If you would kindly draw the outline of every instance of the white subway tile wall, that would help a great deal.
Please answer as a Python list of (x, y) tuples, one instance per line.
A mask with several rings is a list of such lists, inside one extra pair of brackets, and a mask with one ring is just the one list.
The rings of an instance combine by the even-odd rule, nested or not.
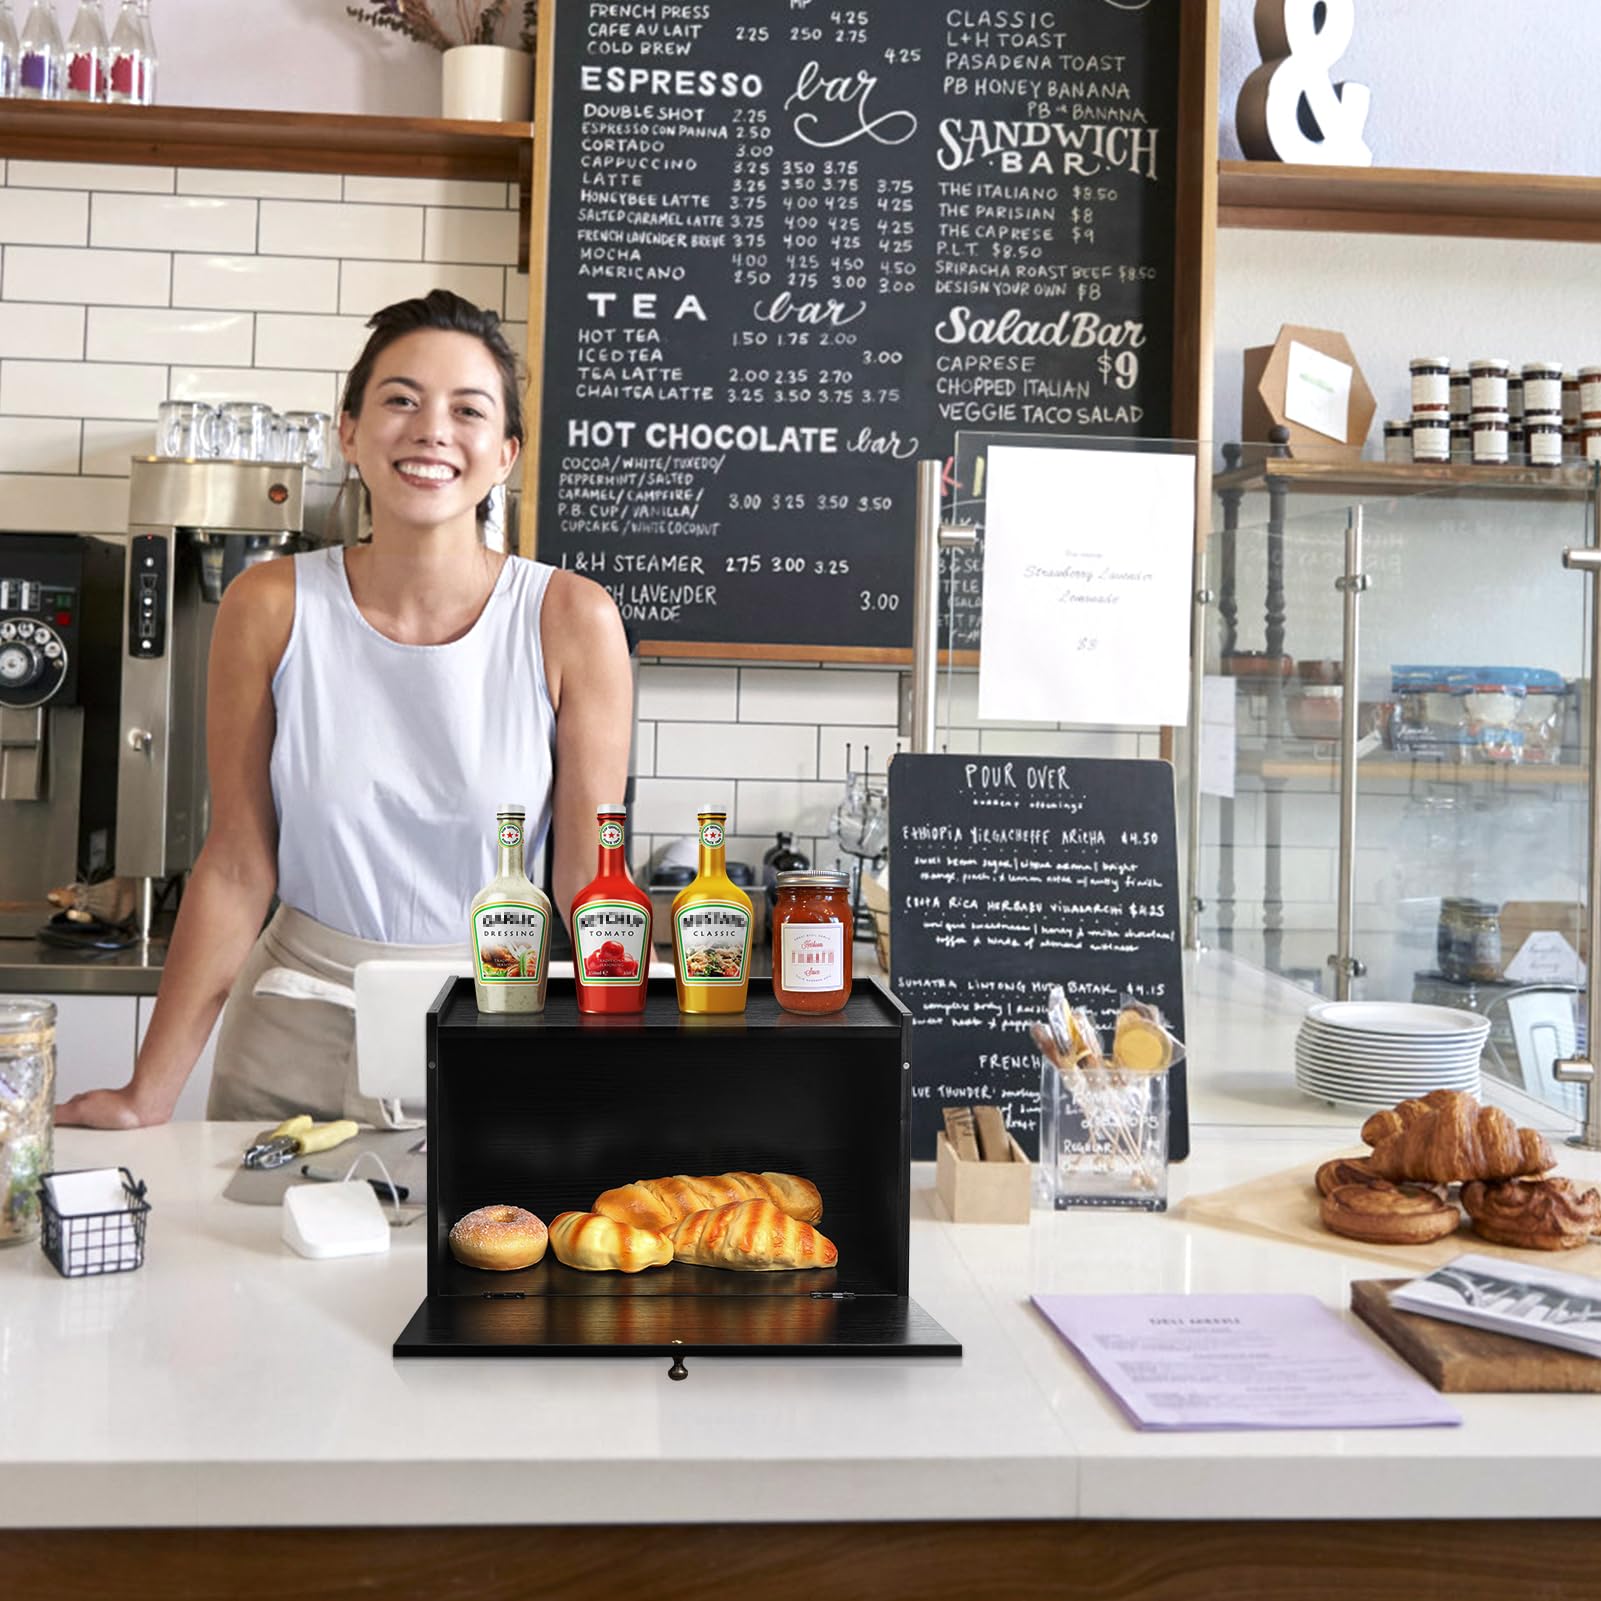
[[(331, 410), (375, 308), (441, 285), (503, 312), (513, 344), (526, 351), (528, 277), (516, 270), (516, 186), (464, 181), (126, 167), (10, 160), (0, 164), (0, 529), (120, 532), (126, 528), (128, 458), (148, 445), (161, 399), (259, 399), (279, 407)], [(848, 765), (881, 776), (897, 742), (901, 674), (894, 669), (799, 665), (752, 666), (646, 661), (640, 665), (634, 858), (637, 867), (692, 831), (698, 806), (728, 809), (730, 858), (756, 865), (781, 828), (817, 864), (840, 860), (829, 829)], [(974, 674), (957, 673), (940, 694), (941, 743), (950, 751), (1028, 754), (1157, 754), (1155, 733), (979, 727)]]

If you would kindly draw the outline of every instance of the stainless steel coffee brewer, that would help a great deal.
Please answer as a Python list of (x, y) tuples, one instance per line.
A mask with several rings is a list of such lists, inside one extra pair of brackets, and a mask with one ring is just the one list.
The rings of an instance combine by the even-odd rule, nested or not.
[(136, 457), (131, 468), (115, 862), (118, 874), (142, 880), (140, 933), (149, 939), (154, 884), (194, 865), (209, 825), (205, 727), (207, 664), (217, 606), (228, 583), (248, 566), (304, 549), (305, 467), (295, 464)]
[(14, 913), (0, 912), (0, 932), (27, 935), (49, 914), (46, 892), (110, 864), (116, 786), (117, 646), (123, 559), (120, 541), (64, 533), (42, 534), (0, 531), (0, 902), (14, 904)]

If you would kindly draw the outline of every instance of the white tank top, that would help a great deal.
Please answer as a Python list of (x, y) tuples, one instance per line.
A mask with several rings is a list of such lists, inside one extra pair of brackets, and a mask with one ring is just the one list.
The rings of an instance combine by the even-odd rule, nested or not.
[(278, 892), (281, 901), (328, 927), (360, 939), (396, 944), (466, 943), (468, 903), (496, 871), (495, 808), (507, 800), (527, 805), (530, 873), (550, 823), (555, 717), (544, 672), (539, 617), (553, 567), (509, 556), (484, 609), (466, 636), (447, 644), (419, 646), (390, 641), (362, 617), (350, 589), (339, 546), (294, 556), (296, 589), (292, 633), (272, 683), (277, 722), (269, 772), (279, 827)]

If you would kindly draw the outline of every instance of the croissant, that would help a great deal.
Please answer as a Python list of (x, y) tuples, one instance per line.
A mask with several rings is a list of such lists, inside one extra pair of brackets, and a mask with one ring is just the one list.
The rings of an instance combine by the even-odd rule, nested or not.
[(1423, 1099), (1404, 1099), (1395, 1108), (1380, 1111), (1369, 1117), (1360, 1130), (1362, 1140), (1370, 1146), (1376, 1146), (1382, 1140), (1402, 1131), (1414, 1123), (1433, 1116), (1435, 1112), (1451, 1105), (1460, 1099), (1473, 1099), (1460, 1091), (1438, 1089), (1427, 1094)]
[(774, 1203), (781, 1211), (803, 1222), (814, 1223), (822, 1217), (822, 1204), (819, 1192), (809, 1181), (794, 1175), (771, 1172), (759, 1173), (736, 1171), (713, 1176), (693, 1177), (682, 1175), (636, 1182), (606, 1191), (594, 1203), (593, 1211), (631, 1226), (655, 1230), (668, 1229), (693, 1213), (749, 1199), (762, 1199)]
[(549, 1245), (558, 1262), (581, 1271), (618, 1271), (630, 1273), (672, 1262), (674, 1254), (672, 1243), (662, 1234), (629, 1226), (592, 1213), (568, 1212), (560, 1214), (549, 1226)]
[(672, 1247), (676, 1260), (702, 1266), (750, 1270), (775, 1270), (835, 1267), (838, 1259), (837, 1246), (806, 1223), (789, 1216), (768, 1200), (752, 1199), (698, 1212), (680, 1222), (671, 1232)]
[(1375, 1175), (1394, 1181), (1419, 1181), (1435, 1183), (1500, 1179), (1541, 1174), (1554, 1166), (1554, 1157), (1544, 1138), (1534, 1130), (1518, 1128), (1512, 1118), (1498, 1108), (1481, 1107), (1472, 1096), (1456, 1092), (1436, 1102), (1426, 1115), (1408, 1117), (1400, 1112), (1403, 1128), (1380, 1136), (1368, 1161)]

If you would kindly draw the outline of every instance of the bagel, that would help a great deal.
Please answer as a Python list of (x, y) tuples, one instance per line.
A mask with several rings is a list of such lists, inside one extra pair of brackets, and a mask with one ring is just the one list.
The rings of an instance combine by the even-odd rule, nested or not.
[(529, 1211), (511, 1205), (491, 1205), (477, 1209), (458, 1220), (449, 1233), (449, 1247), (457, 1261), (471, 1268), (492, 1271), (515, 1271), (536, 1265), (545, 1255), (548, 1239), (547, 1227), (542, 1220)]

